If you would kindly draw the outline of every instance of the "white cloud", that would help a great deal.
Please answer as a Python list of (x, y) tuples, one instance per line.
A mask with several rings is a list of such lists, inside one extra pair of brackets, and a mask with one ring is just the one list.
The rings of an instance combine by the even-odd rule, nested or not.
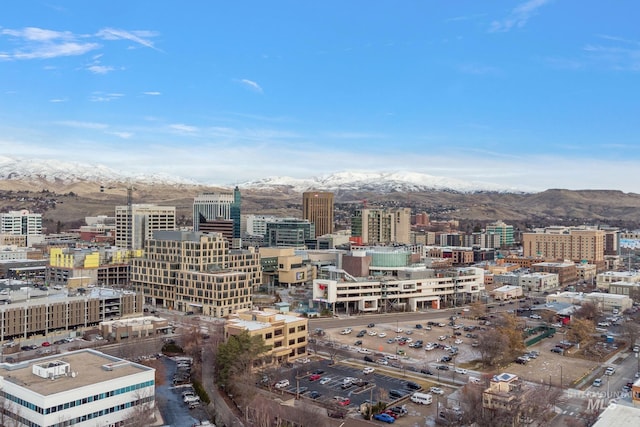
[(117, 93), (113, 93), (93, 92), (90, 97), (89, 100), (93, 102), (108, 102), (119, 99), (125, 95), (123, 94)]
[(143, 92), (144, 95), (154, 96), (158, 96), (161, 95), (161, 92), (157, 91), (146, 91), (148, 92)]
[(71, 121), (57, 121), (56, 124), (65, 126), (69, 127), (85, 129), (93, 129), (100, 130), (108, 128), (107, 124), (93, 122)]
[(238, 81), (245, 86), (259, 93), (263, 93), (263, 90), (259, 84), (253, 81), (246, 79), (242, 79)]
[(114, 70), (114, 67), (101, 65), (92, 65), (87, 67), (88, 68), (86, 69), (95, 74), (106, 74)]
[(108, 131), (107, 134), (116, 136), (123, 139), (127, 139), (131, 138), (134, 134), (131, 132), (124, 132), (112, 131)]
[(69, 40), (75, 39), (74, 35), (70, 32), (62, 32), (32, 27), (27, 27), (20, 30), (6, 29), (0, 30), (0, 34), (12, 36), (17, 38), (21, 38), (30, 41), (35, 41), (44, 42), (58, 39)]
[(157, 33), (150, 31), (139, 30), (133, 31), (128, 31), (120, 29), (110, 28), (105, 28), (97, 32), (96, 36), (105, 40), (120, 40), (120, 39), (132, 41), (146, 47), (158, 50), (154, 45), (154, 43), (149, 39), (157, 36)]
[(198, 131), (198, 128), (196, 127), (183, 124), (173, 124), (169, 125), (170, 130), (171, 129), (182, 133), (194, 133)]
[(61, 103), (69, 101), (65, 98), (53, 98), (55, 99), (50, 99), (49, 102), (54, 103)]
[(535, 15), (538, 9), (551, 1), (552, 0), (529, 0), (528, 2), (522, 3), (513, 9), (509, 15), (502, 20), (493, 20), (489, 29), (490, 32), (507, 32), (514, 28), (520, 28), (524, 27), (530, 18)]
[[(21, 29), (0, 29), (0, 36), (9, 37), (16, 47), (12, 51), (0, 52), (0, 60), (15, 60), (48, 59), (69, 56), (79, 56), (99, 49), (103, 46), (98, 40), (92, 41), (91, 38), (110, 41), (123, 39), (131, 41), (143, 46), (158, 50), (150, 39), (158, 34), (151, 31), (129, 31), (118, 29), (106, 28), (99, 31), (94, 35), (76, 34), (69, 31), (57, 31), (34, 27), (26, 27)], [(101, 73), (108, 72), (107, 67), (95, 67), (92, 72)], [(92, 57), (96, 62), (103, 54), (97, 54)]]

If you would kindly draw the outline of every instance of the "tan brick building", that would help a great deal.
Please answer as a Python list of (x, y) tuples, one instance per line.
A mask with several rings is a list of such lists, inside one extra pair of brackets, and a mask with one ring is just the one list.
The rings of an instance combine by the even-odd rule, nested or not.
[(580, 262), (585, 260), (592, 264), (597, 264), (599, 269), (603, 268), (604, 264), (604, 243), (605, 233), (601, 230), (584, 228), (554, 227), (550, 227), (530, 233), (523, 233), (523, 257), (542, 257), (548, 260), (570, 260), (574, 262)]
[(250, 308), (253, 289), (260, 284), (261, 276), (260, 255), (250, 250), (229, 250), (229, 242), (219, 233), (188, 232), (178, 231), (160, 231), (153, 234), (155, 238), (147, 241), (144, 257), (132, 261), (131, 281), (135, 289), (143, 295), (146, 303), (185, 312), (192, 312), (217, 317), (227, 316), (239, 310)]
[(307, 354), (308, 319), (290, 314), (284, 314), (274, 311), (247, 310), (238, 312), (225, 323), (225, 335), (227, 339), (232, 335), (237, 335), (246, 330), (250, 336), (260, 335), (263, 339), (265, 344), (271, 348), (267, 354), (272, 356), (271, 363), (279, 363), (303, 357)]

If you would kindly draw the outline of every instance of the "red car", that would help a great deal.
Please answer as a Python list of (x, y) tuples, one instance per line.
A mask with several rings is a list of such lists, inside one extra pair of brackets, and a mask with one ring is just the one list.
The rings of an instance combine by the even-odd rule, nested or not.
[(320, 379), (321, 377), (321, 375), (319, 374), (313, 374), (309, 376), (309, 381), (315, 381)]
[(42, 347), (47, 347), (51, 345), (49, 342), (44, 342), (40, 345), (42, 345)]
[(383, 412), (383, 413), (387, 414), (391, 416), (395, 419), (399, 418), (398, 417), (398, 414), (395, 413), (389, 409), (388, 409)]
[(348, 398), (340, 397), (338, 396), (334, 398), (338, 401), (338, 404), (342, 406), (346, 406), (350, 404), (350, 399)]

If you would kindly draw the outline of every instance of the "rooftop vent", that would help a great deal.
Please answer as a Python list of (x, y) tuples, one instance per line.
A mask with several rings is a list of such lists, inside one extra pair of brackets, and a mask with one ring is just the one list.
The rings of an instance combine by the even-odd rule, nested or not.
[(53, 360), (38, 364), (34, 364), (32, 367), (32, 373), (42, 378), (48, 379), (54, 379), (63, 376), (69, 375), (71, 371), (69, 363), (64, 362), (59, 360)]

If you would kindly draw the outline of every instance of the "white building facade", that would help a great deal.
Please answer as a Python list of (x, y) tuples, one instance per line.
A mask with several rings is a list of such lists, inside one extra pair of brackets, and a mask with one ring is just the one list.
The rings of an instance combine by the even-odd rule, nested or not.
[(155, 406), (155, 370), (151, 368), (91, 350), (87, 349), (23, 362), (16, 364), (0, 363), (0, 392), (7, 408), (7, 416), (16, 421), (18, 426), (39, 427), (63, 427), (67, 426), (90, 427), (100, 426), (115, 427), (122, 425), (138, 412), (152, 414)]
[(470, 301), (478, 300), (484, 292), (484, 271), (478, 268), (470, 267), (453, 270), (452, 274), (437, 274), (432, 277), (413, 278), (409, 279), (357, 280), (343, 280), (315, 279), (313, 283), (313, 300), (328, 307), (344, 306), (349, 313), (354, 310), (366, 312), (378, 312), (390, 307), (401, 308), (412, 311), (428, 308), (438, 309), (448, 305), (458, 305)]

